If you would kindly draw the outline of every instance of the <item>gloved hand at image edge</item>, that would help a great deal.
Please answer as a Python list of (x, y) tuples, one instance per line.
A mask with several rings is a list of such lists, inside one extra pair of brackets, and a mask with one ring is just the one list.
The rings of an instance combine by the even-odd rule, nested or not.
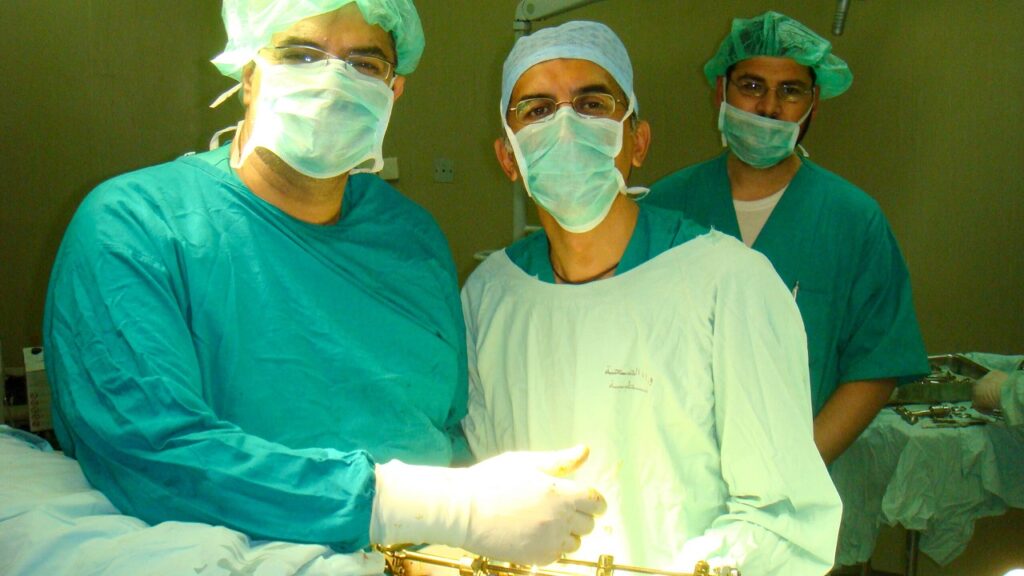
[(974, 384), (973, 395), (973, 407), (979, 410), (986, 410), (1001, 409), (1008, 425), (1013, 426), (1019, 426), (1024, 425), (1024, 370), (1015, 370), (1008, 372), (993, 369)]
[(510, 452), (491, 458), (469, 468), (447, 468), (408, 465), (396, 460), (376, 466), (376, 493), (370, 531), (371, 542), (379, 544), (428, 543), (458, 547), (489, 558), (523, 564), (548, 564), (579, 547), (581, 537), (593, 530), (595, 517), (607, 508), (603, 496), (593, 488), (559, 477), (574, 472), (590, 454), (587, 448), (581, 447), (551, 452)]
[(992, 370), (978, 380), (977, 380), (973, 388), (972, 401), (974, 408), (981, 410), (992, 410), (1000, 407), (1000, 398), (1002, 388), (1008, 377), (1008, 373), (998, 370)]

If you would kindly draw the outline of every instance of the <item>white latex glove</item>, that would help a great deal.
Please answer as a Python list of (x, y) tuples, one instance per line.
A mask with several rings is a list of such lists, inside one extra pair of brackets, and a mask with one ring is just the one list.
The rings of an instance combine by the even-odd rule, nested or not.
[(1001, 388), (1003, 384), (1007, 379), (1008, 373), (997, 370), (992, 370), (976, 382), (972, 391), (972, 401), (973, 407), (979, 410), (992, 410), (1000, 407)]
[(594, 529), (594, 515), (602, 513), (606, 506), (604, 499), (594, 488), (558, 477), (572, 472), (585, 461), (589, 453), (586, 447), (553, 452), (511, 452), (494, 457), (469, 468), (448, 468), (408, 465), (396, 460), (376, 466), (376, 490), (370, 535), (371, 541), (378, 544), (429, 543), (458, 547), (489, 558), (523, 564), (548, 564), (579, 547), (581, 537)]

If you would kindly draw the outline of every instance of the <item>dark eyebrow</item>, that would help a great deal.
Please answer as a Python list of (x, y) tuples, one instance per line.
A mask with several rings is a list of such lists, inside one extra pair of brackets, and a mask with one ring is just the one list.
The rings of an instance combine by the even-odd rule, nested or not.
[[(286, 36), (274, 45), (278, 47), (285, 46), (305, 46), (319, 49), (330, 54), (331, 52), (318, 42), (305, 38), (290, 36)], [(393, 58), (384, 52), (380, 47), (374, 46), (359, 46), (349, 49), (348, 54), (352, 55), (375, 56), (389, 62), (393, 63)]]
[(766, 81), (764, 78), (754, 74), (746, 73), (739, 76), (736, 80), (743, 79), (752, 80), (757, 82), (766, 83)]
[[(791, 79), (789, 80), (783, 80), (779, 85), (784, 85), (797, 86), (803, 88), (809, 87), (813, 85), (813, 79), (810, 83), (801, 79)], [(767, 84), (767, 81), (763, 78), (754, 74), (745, 73), (739, 76), (737, 80), (745, 79), (755, 81), (763, 84)]]
[[(589, 85), (573, 90), (574, 97), (581, 94), (604, 93), (616, 96), (615, 91), (609, 86), (603, 83)], [(516, 104), (523, 101), (536, 98), (546, 98), (554, 100), (554, 95), (547, 93), (524, 94), (515, 102)]]
[(603, 84), (594, 84), (582, 87), (573, 91), (575, 95), (595, 93), (606, 93), (615, 96), (615, 91), (610, 86)]
[(286, 36), (279, 41), (274, 43), (275, 47), (290, 46), (304, 46), (311, 47), (326, 51), (322, 45), (315, 41), (305, 38), (290, 36)]
[(394, 63), (394, 57), (387, 54), (380, 48), (375, 46), (365, 46), (361, 47), (354, 47), (349, 50), (349, 54), (368, 56), (375, 56), (389, 62)]
[(546, 98), (554, 100), (554, 96), (550, 94), (546, 93), (537, 93), (533, 94), (526, 94), (521, 96), (516, 102), (517, 103), (532, 99), (541, 98)]

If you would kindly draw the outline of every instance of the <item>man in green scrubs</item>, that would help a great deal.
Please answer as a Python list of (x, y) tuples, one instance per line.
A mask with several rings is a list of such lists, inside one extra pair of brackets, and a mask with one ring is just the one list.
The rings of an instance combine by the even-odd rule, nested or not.
[(716, 158), (683, 169), (654, 184), (647, 203), (683, 211), (687, 217), (735, 236), (767, 256), (791, 291), (803, 316), (808, 342), (816, 445), (827, 463), (833, 461), (856, 439), (886, 402), (895, 386), (928, 374), (927, 358), (912, 302), (907, 268), (887, 221), (877, 203), (859, 188), (794, 152), (794, 148), (809, 127), (819, 100), (840, 95), (853, 83), (847, 63), (832, 54), (830, 43), (797, 21), (772, 11), (753, 18), (734, 20), (732, 30), (704, 70), (719, 103), (719, 128), (730, 149)]

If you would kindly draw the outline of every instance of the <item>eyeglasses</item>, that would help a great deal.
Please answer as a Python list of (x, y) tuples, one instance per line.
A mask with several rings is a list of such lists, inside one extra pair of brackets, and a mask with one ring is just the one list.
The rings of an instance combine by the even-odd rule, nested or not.
[(552, 98), (543, 97), (526, 99), (509, 108), (519, 122), (525, 124), (532, 124), (550, 120), (561, 105), (570, 104), (576, 113), (585, 118), (613, 118), (617, 109), (617, 102), (625, 103), (610, 94), (598, 92), (578, 94), (572, 100), (559, 102)]
[[(788, 103), (797, 103), (804, 102), (813, 92), (813, 88), (801, 83), (782, 83), (775, 87), (774, 91), (778, 99)], [(741, 94), (747, 97), (760, 99), (764, 97), (770, 89), (768, 85), (762, 81), (748, 78), (742, 78), (738, 80), (730, 80), (729, 82), (738, 89)]]
[(390, 62), (377, 56), (358, 54), (349, 54), (345, 56), (338, 56), (314, 47), (298, 45), (288, 45), (277, 47), (266, 47), (259, 52), (272, 64), (296, 65), (311, 65), (320, 64), (325, 65), (332, 60), (339, 60), (361, 74), (387, 82), (392, 72), (394, 65)]

